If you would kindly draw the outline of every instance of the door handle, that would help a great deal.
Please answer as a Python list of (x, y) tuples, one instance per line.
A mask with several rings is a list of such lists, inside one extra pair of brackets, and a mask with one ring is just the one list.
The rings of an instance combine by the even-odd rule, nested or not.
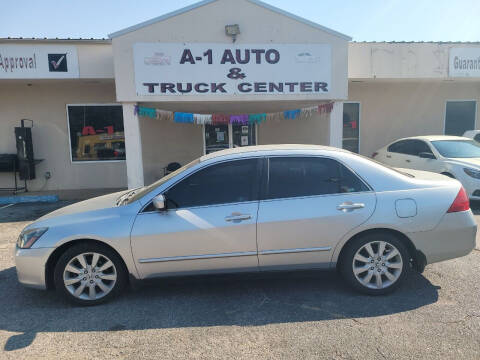
[(364, 208), (366, 204), (360, 203), (345, 202), (337, 206), (337, 210), (345, 212), (350, 212), (355, 210)]
[(409, 163), (412, 161), (408, 159), (407, 158), (406, 162)]
[(234, 213), (229, 216), (227, 216), (225, 217), (225, 221), (230, 222), (238, 222), (251, 219), (251, 215), (247, 214), (242, 214)]
[(387, 158), (391, 158), (391, 155), (386, 155)]

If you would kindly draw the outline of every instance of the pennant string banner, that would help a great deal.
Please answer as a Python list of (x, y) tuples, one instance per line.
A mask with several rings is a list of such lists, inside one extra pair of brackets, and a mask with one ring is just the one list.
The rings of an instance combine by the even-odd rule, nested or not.
[(239, 125), (258, 124), (266, 122), (285, 120), (305, 119), (309, 119), (317, 113), (322, 114), (328, 114), (332, 112), (334, 105), (333, 101), (321, 105), (299, 109), (289, 110), (283, 112), (251, 114), (234, 114), (230, 115), (224, 114), (198, 114), (178, 112), (172, 112), (158, 109), (139, 106), (135, 106), (134, 110), (134, 114), (143, 117), (148, 117), (162, 120), (173, 121), (177, 123), (190, 123), (200, 125), (212, 124), (216, 125), (235, 124)]

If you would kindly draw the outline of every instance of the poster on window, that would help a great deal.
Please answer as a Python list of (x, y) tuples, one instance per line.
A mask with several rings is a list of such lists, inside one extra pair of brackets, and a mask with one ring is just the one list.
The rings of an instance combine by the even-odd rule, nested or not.
[(244, 44), (240, 45), (209, 43), (136, 43), (133, 48), (135, 81), (137, 96), (152, 95), (172, 96), (193, 95), (243, 95), (256, 94), (279, 95), (317, 94), (328, 94), (331, 89), (332, 67), (332, 53), (330, 44)]

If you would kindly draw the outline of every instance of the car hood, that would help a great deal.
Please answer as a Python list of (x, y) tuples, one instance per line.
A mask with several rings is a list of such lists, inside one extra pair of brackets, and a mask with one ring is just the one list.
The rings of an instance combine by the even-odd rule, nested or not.
[(41, 217), (37, 221), (45, 220), (54, 217), (68, 215), (85, 212), (103, 209), (115, 207), (117, 199), (122, 195), (129, 191), (125, 190), (126, 191), (117, 192), (83, 201), (61, 208), (54, 211)]
[(451, 162), (461, 165), (463, 165), (478, 168), (480, 169), (480, 158), (449, 158), (448, 161)]

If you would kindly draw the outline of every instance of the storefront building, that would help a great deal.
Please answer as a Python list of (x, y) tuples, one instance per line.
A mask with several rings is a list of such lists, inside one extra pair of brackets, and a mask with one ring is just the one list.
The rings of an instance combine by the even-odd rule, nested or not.
[[(459, 134), (478, 127), (477, 102), (480, 97), (480, 43), (355, 43), (347, 36), (255, 0), (206, 0), (194, 5), (112, 34), (108, 40), (0, 39), (0, 154), (16, 153), (14, 130), (22, 118), (33, 120), (32, 136), (35, 158), (43, 160), (36, 165), (36, 179), (29, 181), (29, 190), (111, 189), (142, 186), (162, 177), (168, 163), (184, 164), (206, 153), (226, 148), (259, 144), (284, 143), (305, 143), (342, 147), (369, 156), (377, 149), (400, 137), (428, 134)], [(0, 187), (12, 186), (12, 175), (0, 172)]]

